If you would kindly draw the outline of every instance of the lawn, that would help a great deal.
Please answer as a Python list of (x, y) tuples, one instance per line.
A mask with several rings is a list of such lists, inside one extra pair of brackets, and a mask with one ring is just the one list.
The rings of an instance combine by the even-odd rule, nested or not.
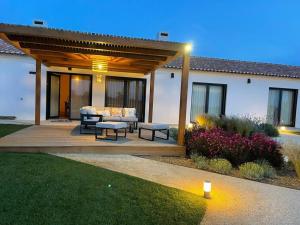
[(31, 125), (22, 125), (6, 124), (0, 124), (0, 138), (17, 131), (28, 127)]
[(113, 224), (144, 225), (168, 225), (185, 224), (189, 225), (198, 224), (205, 212), (205, 201), (201, 196), (171, 188), (137, 178), (81, 163), (45, 154), (15, 153), (0, 153), (0, 211), (1, 225), (13, 224), (18, 225), (82, 225), (109, 225)]

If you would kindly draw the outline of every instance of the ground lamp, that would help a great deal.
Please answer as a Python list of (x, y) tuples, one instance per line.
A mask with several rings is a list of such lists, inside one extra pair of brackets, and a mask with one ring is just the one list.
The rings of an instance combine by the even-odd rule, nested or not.
[(211, 182), (207, 180), (203, 182), (205, 183), (203, 185), (204, 193), (204, 198), (210, 199), (211, 197)]

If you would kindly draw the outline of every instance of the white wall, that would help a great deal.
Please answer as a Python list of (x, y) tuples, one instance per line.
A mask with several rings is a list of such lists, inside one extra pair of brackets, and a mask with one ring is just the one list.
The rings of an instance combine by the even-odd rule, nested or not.
[[(196, 71), (191, 71), (190, 74), (187, 107), (187, 124), (190, 120), (191, 96), (191, 88), (193, 82), (216, 83), (223, 84), (227, 84), (226, 109), (226, 115), (248, 115), (262, 118), (266, 118), (268, 99), (269, 87), (300, 89), (300, 79), (287, 79), (272, 77), (249, 75), (244, 75), (223, 73)], [(154, 122), (165, 122), (173, 124), (178, 124), (178, 117), (180, 93), (181, 70), (165, 69), (161, 69), (156, 72), (154, 107)], [(300, 103), (297, 104), (296, 123), (296, 127), (300, 127)], [(175, 73), (175, 78), (171, 79), (170, 76), (171, 73)], [(251, 83), (247, 85), (247, 79), (251, 78)], [(298, 103), (300, 100), (300, 93), (298, 93)]]
[[(34, 120), (35, 91), (35, 75), (28, 74), (31, 71), (35, 71), (35, 61), (28, 57), (21, 56), (7, 55), (0, 55), (0, 115), (5, 116), (15, 116), (21, 120)], [(41, 102), (41, 119), (45, 119), (46, 99), (46, 82), (45, 69), (46, 68), (42, 67), (42, 71)]]

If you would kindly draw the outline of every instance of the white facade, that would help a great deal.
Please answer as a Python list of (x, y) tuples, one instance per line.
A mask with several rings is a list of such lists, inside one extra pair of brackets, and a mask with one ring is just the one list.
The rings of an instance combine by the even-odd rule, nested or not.
[[(263, 119), (266, 117), (268, 104), (269, 87), (296, 89), (300, 89), (300, 79), (293, 79), (283, 78), (252, 75), (242, 75), (229, 73), (194, 71), (190, 71), (189, 85), (187, 107), (187, 115), (186, 122), (190, 123), (190, 117), (192, 86), (193, 82), (206, 83), (226, 84), (227, 88), (225, 112), (226, 115), (248, 116), (257, 117)], [(180, 94), (180, 80), (181, 70), (163, 69), (157, 72), (155, 83), (154, 114), (153, 122), (159, 122), (176, 123), (178, 122)], [(300, 128), (300, 104), (297, 104), (295, 127)], [(251, 78), (251, 83), (247, 83), (247, 78)], [(171, 79), (171, 73), (174, 73), (175, 77)], [(300, 101), (299, 91), (298, 93), (298, 101)]]
[[(227, 84), (225, 115), (248, 115), (262, 118), (266, 118), (268, 102), (269, 87), (299, 89), (300, 85), (300, 79), (294, 79), (249, 75), (243, 75), (227, 73), (222, 73), (198, 71), (190, 71), (187, 112), (186, 122), (190, 123), (190, 115), (192, 87), (192, 82)], [(35, 70), (35, 61), (29, 57), (25, 56), (9, 55), (0, 55), (0, 116), (15, 116), (20, 120), (34, 120), (35, 92), (35, 76), (28, 73)], [(153, 122), (160, 122), (174, 124), (178, 123), (180, 92), (180, 82), (181, 70), (171, 69), (160, 69), (156, 71), (154, 94), (154, 101)], [(68, 71), (67, 68), (50, 68), (42, 67), (41, 119), (46, 120), (46, 71), (55, 71), (92, 74), (90, 70), (76, 70)], [(92, 99), (92, 104), (99, 107), (103, 107), (105, 99), (105, 77), (100, 84), (96, 82), (96, 76), (93, 76)], [(119, 76), (139, 77), (147, 79), (145, 117), (147, 121), (148, 115), (149, 85), (149, 75), (145, 76), (141, 74), (110, 73), (106, 75)], [(296, 127), (300, 129), (300, 104), (297, 104), (296, 123)], [(247, 78), (251, 78), (251, 83), (247, 83)], [(174, 73), (174, 78), (171, 78), (171, 73)]]

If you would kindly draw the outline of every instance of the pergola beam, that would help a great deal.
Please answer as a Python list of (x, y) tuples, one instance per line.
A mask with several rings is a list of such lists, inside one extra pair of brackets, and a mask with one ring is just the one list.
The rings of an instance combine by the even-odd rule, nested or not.
[(40, 125), (40, 121), (41, 103), (41, 62), (40, 60), (36, 60), (36, 75), (35, 92), (35, 125)]
[(154, 96), (154, 92), (155, 76), (155, 71), (152, 71), (150, 77), (150, 88), (149, 101), (149, 105), (148, 122), (151, 123), (152, 123), (153, 119), (153, 110)]

